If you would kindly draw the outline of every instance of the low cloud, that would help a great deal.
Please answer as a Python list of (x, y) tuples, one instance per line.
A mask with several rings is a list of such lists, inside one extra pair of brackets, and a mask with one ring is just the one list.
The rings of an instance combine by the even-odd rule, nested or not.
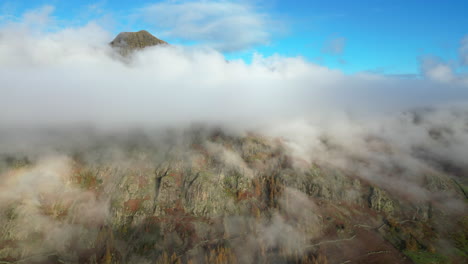
[[(44, 157), (32, 167), (1, 173), (2, 183), (0, 187), (0, 207), (3, 212), (11, 212), (14, 216), (15, 222), (1, 214), (0, 219), (1, 226), (8, 226), (11, 239), (24, 238), (24, 242), (20, 244), (22, 251), (33, 256), (38, 256), (43, 258), (52, 251), (64, 254), (70, 251), (73, 244), (77, 242), (77, 237), (90, 240), (94, 239), (99, 229), (92, 227), (85, 233), (82, 226), (103, 225), (108, 216), (108, 200), (99, 200), (95, 193), (80, 188), (73, 184), (72, 161), (65, 156)], [(39, 246), (37, 242), (37, 235), (42, 238)], [(62, 221), (64, 217), (68, 221)], [(3, 238), (8, 237), (3, 234)]]
[[(6, 163), (10, 157), (26, 157), (24, 162), (30, 165), (1, 172), (0, 206), (5, 214), (0, 219), (0, 223), (8, 223), (12, 212), (18, 215), (11, 229), (23, 239), (32, 242), (38, 229), (42, 244), (28, 243), (21, 245), (29, 255), (47, 255), (51, 249), (77, 263), (74, 251), (83, 252), (108, 247), (108, 241), (96, 241), (97, 247), (89, 242), (107, 232), (112, 237), (113, 233), (101, 227), (113, 219), (109, 197), (100, 196), (89, 186), (82, 188), (87, 171), (79, 171), (79, 164), (110, 166), (108, 171), (98, 171), (105, 193), (113, 195), (123, 173), (136, 176), (153, 177), (154, 168), (163, 169), (171, 153), (183, 153), (183, 161), (172, 164), (174, 170), (189, 163), (192, 167), (202, 166), (208, 160), (223, 170), (241, 172), (250, 179), (258, 179), (265, 170), (280, 161), (286, 172), (291, 168), (298, 169), (291, 176), (300, 183), (301, 169), (316, 164), (325, 170), (330, 166), (340, 173), (323, 173), (323, 178), (303, 175), (303, 179), (312, 179), (324, 187), (324, 195), (333, 195), (326, 189), (332, 189), (338, 201), (360, 200), (359, 183), (350, 190), (343, 179), (357, 179), (378, 186), (402, 200), (408, 200), (418, 205), (430, 202), (457, 212), (466, 212), (463, 194), (449, 187), (454, 178), (465, 184), (464, 176), (468, 170), (468, 87), (448, 64), (435, 58), (421, 61), (425, 79), (396, 78), (374, 73), (345, 74), (295, 57), (253, 55), (251, 65), (239, 60), (227, 61), (219, 51), (208, 48), (191, 48), (176, 46), (158, 46), (139, 51), (124, 59), (108, 45), (112, 35), (94, 23), (81, 27), (52, 31), (34, 27), (34, 20), (54, 23), (47, 8), (24, 15), (22, 21), (8, 23), (0, 28), (0, 106), (0, 152)], [(225, 218), (225, 224), (233, 235), (241, 235), (248, 229), (247, 239), (231, 243), (247, 263), (255, 258), (251, 254), (264, 250), (257, 245), (282, 249), (289, 255), (304, 253), (312, 239), (319, 238), (325, 233), (319, 207), (303, 191), (287, 186), (277, 201), (282, 210), (252, 225), (254, 219)], [(196, 130), (184, 131), (195, 122), (223, 128), (220, 142), (198, 135)], [(261, 135), (250, 140), (264, 139), (266, 143), (250, 144), (230, 135), (234, 131), (244, 136), (248, 130)], [(266, 151), (267, 162), (250, 162), (245, 154), (260, 152), (277, 144), (280, 148)], [(120, 250), (124, 256), (134, 248), (122, 244)], [(127, 208), (140, 206), (137, 199), (130, 199)], [(196, 6), (212, 6), (207, 2), (190, 2)], [(188, 20), (197, 23), (196, 12)], [(189, 148), (199, 148), (198, 154), (192, 153)], [(163, 5), (184, 5), (166, 1)], [(184, 129), (164, 130), (176, 126)], [(129, 174), (131, 166), (138, 172)], [(222, 6), (231, 2), (215, 2)], [(130, 198), (130, 191), (121, 193)], [(157, 135), (158, 128), (166, 132)], [(19, 203), (13, 211), (10, 206)], [(96, 132), (95, 127), (105, 130)]]
[(267, 44), (271, 38), (270, 30), (272, 22), (269, 16), (260, 12), (252, 5), (245, 2), (225, 1), (191, 1), (187, 2), (173, 1), (164, 1), (164, 2), (153, 4), (140, 9), (134, 16), (140, 17), (160, 31), (162, 37), (166, 37), (198, 42), (221, 51), (237, 51), (252, 47), (261, 44)]
[[(216, 50), (173, 46), (157, 46), (140, 51), (125, 59), (109, 47), (108, 42), (113, 36), (92, 22), (84, 27), (62, 29), (54, 32), (31, 29), (29, 19), (24, 21), (7, 24), (0, 28), (0, 103), (6, 111), (0, 111), (0, 122), (3, 135), (16, 136), (15, 142), (24, 140), (18, 130), (24, 131), (28, 128), (66, 128), (79, 126), (94, 127), (110, 130), (114, 129), (145, 128), (177, 126), (185, 127), (195, 123), (225, 126), (242, 131), (249, 130), (261, 130), (270, 127), (286, 127), (289, 122), (304, 120), (313, 125), (294, 127), (282, 134), (288, 135), (293, 131), (307, 131), (310, 142), (319, 140), (324, 133), (306, 128), (343, 124), (338, 130), (349, 132), (357, 125), (361, 131), (370, 131), (374, 126), (391, 127), (381, 121), (390, 116), (398, 119), (400, 114), (408, 110), (431, 108), (465, 108), (468, 101), (468, 90), (464, 81), (441, 61), (435, 59), (422, 61), (422, 69), (428, 79), (400, 79), (379, 74), (365, 73), (350, 75), (315, 64), (298, 57), (290, 58), (277, 55), (266, 57), (256, 53), (250, 65), (241, 60), (226, 61), (223, 55)], [(213, 151), (223, 153), (222, 161), (238, 167), (246, 167), (228, 151), (211, 146)], [(303, 145), (300, 140), (295, 143), (298, 149)], [(39, 11), (42, 16), (49, 16), (47, 12)], [(335, 137), (347, 139), (344, 134)], [(21, 146), (21, 144), (9, 144), (8, 146)], [(38, 16), (40, 21), (48, 19)]]
[[(153, 47), (136, 53), (125, 61), (107, 45), (113, 36), (92, 22), (84, 27), (67, 28), (52, 32), (30, 28), (30, 19), (20, 22), (7, 24), (0, 29), (0, 74), (2, 82), (0, 102), (6, 111), (0, 112), (0, 122), (6, 126), (18, 126), (86, 124), (99, 127), (181, 125), (193, 122), (216, 123), (235, 126), (250, 127), (298, 117), (329, 116), (335, 113), (346, 112), (365, 115), (399, 111), (409, 108), (465, 101), (468, 97), (468, 91), (462, 82), (441, 82), (426, 80), (403, 80), (376, 74), (363, 74), (349, 75), (307, 61), (300, 57), (290, 58), (277, 55), (265, 57), (260, 54), (255, 54), (250, 65), (241, 60), (226, 61), (223, 55), (216, 50), (175, 46)], [(450, 81), (442, 70), (438, 75), (430, 71), (428, 77), (435, 76), (442, 80)], [(40, 21), (48, 20), (39, 16)]]

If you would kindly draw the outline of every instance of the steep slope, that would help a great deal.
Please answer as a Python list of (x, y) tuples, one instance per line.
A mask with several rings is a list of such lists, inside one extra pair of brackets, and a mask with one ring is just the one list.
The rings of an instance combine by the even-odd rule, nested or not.
[(446, 198), (463, 201), (464, 195), (448, 176), (442, 173), (426, 175), (421, 186), (439, 194), (438, 200), (418, 201), (407, 198), (347, 171), (325, 164), (303, 162), (290, 155), (285, 144), (279, 140), (252, 134), (241, 136), (228, 135), (218, 130), (192, 131), (180, 136), (169, 135), (159, 142), (140, 134), (104, 141), (85, 147), (70, 149), (70, 158), (56, 157), (48, 160), (34, 161), (18, 157), (5, 157), (2, 170), (1, 209), (0, 259), (5, 263), (19, 261), (33, 263), (295, 263), (448, 263), (463, 263), (466, 259), (467, 218), (464, 210), (457, 211), (440, 204)]
[[(465, 157), (457, 157), (451, 145), (460, 145), (460, 139), (468, 139), (468, 120), (465, 114), (456, 114), (448, 125), (434, 123), (429, 112), (424, 111), (409, 116), (409, 122), (399, 126), (410, 129), (397, 132), (398, 137), (385, 136), (384, 129), (366, 130), (362, 134), (340, 129), (341, 135), (319, 130), (312, 136), (298, 139), (247, 132), (237, 132), (206, 126), (171, 129), (157, 128), (123, 132), (117, 128), (104, 131), (89, 129), (39, 130), (7, 136), (0, 131), (5, 143), (11, 137), (19, 148), (0, 148), (0, 263), (66, 264), (79, 263), (299, 263), (327, 264), (332, 263), (374, 263), (457, 264), (468, 263), (467, 163)], [(148, 47), (168, 44), (145, 31), (121, 33), (109, 44), (124, 56)], [(37, 146), (27, 141), (31, 138), (41, 141)]]

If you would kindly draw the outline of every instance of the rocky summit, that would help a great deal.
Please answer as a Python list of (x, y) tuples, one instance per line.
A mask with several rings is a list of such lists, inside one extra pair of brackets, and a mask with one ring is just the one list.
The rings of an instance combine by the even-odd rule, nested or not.
[(141, 49), (152, 46), (161, 45), (167, 45), (168, 43), (163, 40), (157, 38), (145, 30), (141, 30), (137, 32), (122, 32), (117, 35), (114, 40), (111, 41), (110, 44), (112, 47), (118, 49), (122, 55), (126, 55), (135, 50)]

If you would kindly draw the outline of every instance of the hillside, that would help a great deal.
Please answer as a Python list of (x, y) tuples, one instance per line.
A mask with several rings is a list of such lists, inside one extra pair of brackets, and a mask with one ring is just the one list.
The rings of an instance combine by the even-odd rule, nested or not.
[(43, 160), (10, 156), (3, 157), (0, 223), (2, 227), (0, 257), (3, 263), (191, 263), (447, 263), (463, 263), (466, 259), (468, 219), (464, 211), (446, 207), (442, 204), (445, 199), (466, 199), (456, 182), (444, 173), (434, 173), (423, 176), (421, 183), (424, 188), (438, 194), (439, 200), (416, 201), (364, 179), (359, 175), (325, 164), (304, 161), (290, 155), (287, 146), (281, 140), (250, 134), (239, 136), (226, 134), (220, 130), (195, 129), (178, 136), (169, 133), (160, 141), (138, 133), (126, 137), (114, 136), (112, 141), (97, 137), (94, 144), (66, 149), (67, 156), (56, 156)]
[[(87, 117), (97, 115), (100, 122), (112, 114), (118, 120), (102, 126), (101, 130), (85, 126), (62, 125), (15, 129), (0, 127), (2, 146), (0, 152), (0, 264), (21, 263), (43, 264), (102, 263), (302, 263), (325, 264), (343, 263), (462, 264), (468, 261), (468, 166), (464, 157), (468, 127), (468, 111), (423, 109), (403, 113), (393, 119), (377, 118), (368, 123), (338, 119), (339, 126), (322, 127), (317, 123), (292, 126), (289, 135), (281, 122), (276, 123), (282, 130), (276, 134), (271, 130), (247, 130), (236, 123), (230, 128), (210, 124), (162, 127), (149, 122), (171, 115), (170, 110), (190, 114), (197, 106), (204, 105), (203, 96), (227, 99), (214, 107), (206, 106), (208, 113), (219, 111), (217, 120), (224, 120), (222, 108), (231, 106), (226, 95), (215, 97), (219, 85), (231, 72), (227, 71), (214, 81), (193, 82), (174, 73), (159, 86), (151, 82), (167, 66), (156, 57), (156, 63), (139, 64), (134, 68), (121, 62), (122, 57), (149, 47), (168, 44), (145, 31), (120, 33), (110, 44), (115, 50), (110, 57), (108, 44), (103, 48), (106, 62), (112, 61), (111, 67), (90, 63), (91, 70), (107, 69), (111, 73), (100, 80), (95, 73), (67, 79), (56, 86), (59, 92), (67, 84), (84, 79), (88, 90), (104, 84), (111, 81), (111, 90), (98, 90), (104, 100), (94, 100), (73, 90), (71, 102), (85, 97), (86, 109), (107, 109), (103, 113), (85, 112)], [(187, 67), (194, 56), (184, 59), (178, 70), (195, 73), (195, 80), (203, 79), (203, 73), (196, 71), (231, 67), (242, 76), (258, 71), (263, 75), (275, 74), (261, 87), (285, 80), (288, 88), (296, 81), (272, 68), (252, 67), (242, 71), (243, 63), (225, 63), (222, 56), (215, 56), (222, 66), (200, 67), (201, 63)], [(149, 112), (141, 129), (128, 126), (135, 115), (124, 116), (135, 107)], [(125, 78), (144, 76), (140, 72), (151, 74), (147, 82), (142, 82), (143, 92), (138, 98), (130, 96), (138, 85)], [(280, 95), (261, 92), (261, 97), (239, 97), (246, 101), (252, 98), (271, 99)], [(191, 90), (193, 84), (214, 84), (209, 90)], [(56, 108), (65, 111), (76, 105), (60, 102)], [(169, 91), (180, 93), (176, 100), (165, 100)], [(242, 83), (227, 81), (237, 92)], [(172, 79), (179, 79), (188, 86), (180, 88)], [(128, 99), (132, 104), (116, 103), (120, 98)], [(147, 92), (162, 86), (164, 93)], [(247, 87), (248, 94), (257, 92)], [(147, 70), (146, 65), (159, 68)], [(116, 75), (123, 79), (111, 80)], [(300, 83), (306, 74), (300, 74)], [(93, 102), (99, 108), (90, 108)], [(66, 120), (74, 118), (64, 114)]]

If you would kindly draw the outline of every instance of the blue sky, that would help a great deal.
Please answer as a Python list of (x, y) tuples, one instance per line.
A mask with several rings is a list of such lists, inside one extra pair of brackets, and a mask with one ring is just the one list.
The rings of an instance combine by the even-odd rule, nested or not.
[(0, 23), (10, 20), (21, 19), (24, 13), (47, 5), (55, 7), (51, 15), (56, 21), (55, 27), (79, 26), (93, 21), (115, 34), (121, 31), (133, 31), (146, 28), (155, 35), (171, 43), (190, 45), (196, 44), (211, 46), (223, 52), (228, 59), (242, 58), (249, 61), (254, 52), (267, 56), (274, 54), (285, 56), (301, 56), (310, 61), (349, 73), (361, 72), (365, 71), (393, 75), (416, 75), (420, 73), (420, 58), (431, 55), (452, 67), (455, 72), (467, 72), (466, 66), (461, 65), (459, 52), (462, 39), (468, 35), (468, 14), (468, 1), (458, 0), (367, 0), (351, 1), (347, 0), (323, 1), (258, 1), (151, 1), (143, 0), (123, 1), (29, 0), (5, 1), (0, 2)]

